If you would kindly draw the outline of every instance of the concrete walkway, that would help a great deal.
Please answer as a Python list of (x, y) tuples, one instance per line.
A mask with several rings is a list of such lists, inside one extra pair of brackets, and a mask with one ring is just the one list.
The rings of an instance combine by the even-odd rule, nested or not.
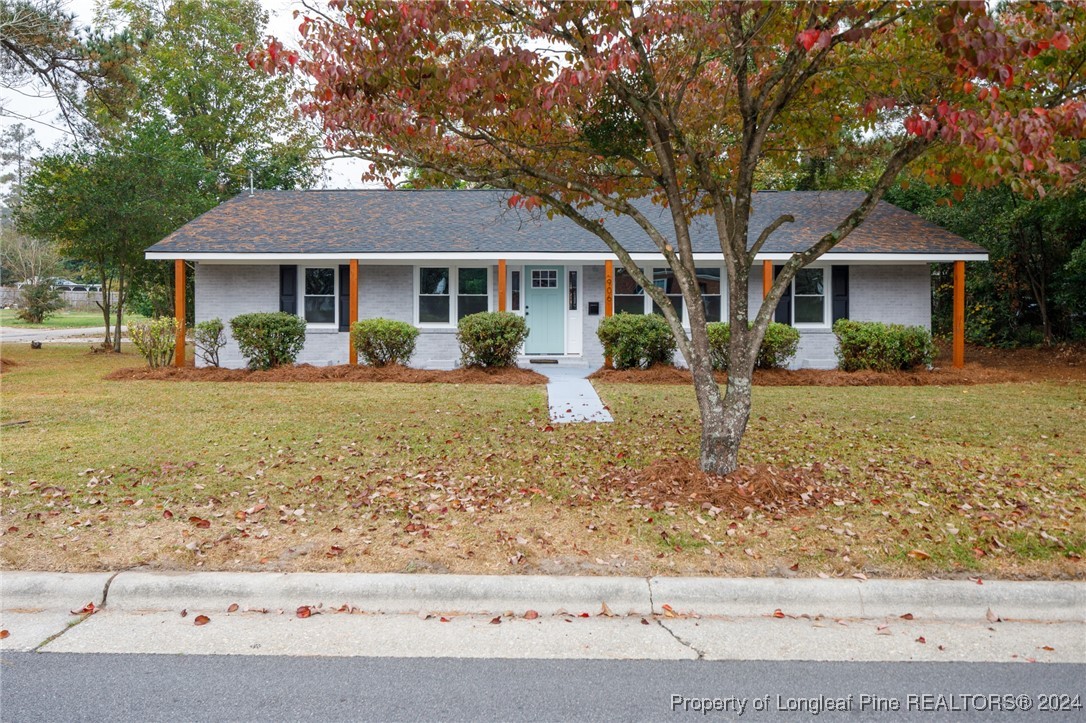
[(585, 422), (610, 423), (614, 420), (586, 376), (591, 372), (588, 368), (556, 365), (533, 365), (529, 368), (548, 377), (547, 391), (551, 421), (557, 423), (580, 423)]

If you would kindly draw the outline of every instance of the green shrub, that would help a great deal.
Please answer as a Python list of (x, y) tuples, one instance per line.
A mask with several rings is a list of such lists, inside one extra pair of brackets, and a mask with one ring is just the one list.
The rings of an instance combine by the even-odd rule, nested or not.
[(601, 320), (596, 333), (603, 346), (605, 355), (611, 357), (615, 369), (643, 368), (658, 364), (671, 364), (676, 350), (676, 341), (670, 327), (661, 315), (653, 314), (647, 315), (621, 313)]
[(18, 310), (15, 314), (22, 320), (32, 324), (40, 324), (47, 318), (65, 307), (65, 303), (61, 298), (61, 292), (53, 286), (51, 282), (46, 280), (33, 283), (27, 283), (20, 287), (18, 295)]
[(357, 322), (351, 326), (351, 342), (367, 365), (378, 367), (393, 364), (407, 365), (414, 352), (419, 330), (409, 323), (382, 318), (376, 318)]
[(833, 329), (838, 341), (837, 354), (840, 369), (847, 371), (865, 370), (886, 371), (909, 369), (919, 365), (930, 365), (935, 356), (935, 347), (929, 331), (922, 327), (906, 327), (901, 325), (876, 322), (863, 322), (842, 319), (834, 324)]
[(482, 312), (463, 317), (459, 322), (457, 336), (464, 366), (485, 367), (507, 367), (515, 365), (517, 355), (528, 334), (528, 329), (525, 319), (515, 314), (507, 312)]
[(147, 322), (137, 322), (128, 324), (127, 329), (128, 338), (147, 362), (151, 368), (167, 366), (170, 362), (174, 354), (177, 328), (177, 321), (172, 317), (160, 317)]
[(707, 323), (707, 330), (710, 358), (714, 370), (725, 371), (728, 367), (728, 348), (730, 341), (730, 324), (722, 322)]
[[(768, 326), (755, 363), (756, 368), (785, 368), (798, 349), (800, 337), (799, 331), (790, 325), (775, 322), (771, 322)], [(709, 323), (707, 327), (709, 340), (710, 356), (714, 369), (728, 370), (728, 347), (730, 339), (730, 328), (728, 323)]]
[(210, 320), (198, 323), (194, 327), (194, 342), (197, 352), (206, 364), (215, 367), (220, 367), (219, 353), (226, 343), (225, 326), (220, 318)]
[(305, 341), (306, 322), (301, 318), (285, 312), (244, 314), (233, 318), (230, 322), (233, 337), (237, 340), (241, 353), (248, 361), (249, 369), (268, 369), (283, 365), (293, 364)]
[(768, 325), (755, 365), (759, 368), (784, 368), (797, 353), (800, 340), (800, 333), (798, 329), (787, 324), (772, 322)]

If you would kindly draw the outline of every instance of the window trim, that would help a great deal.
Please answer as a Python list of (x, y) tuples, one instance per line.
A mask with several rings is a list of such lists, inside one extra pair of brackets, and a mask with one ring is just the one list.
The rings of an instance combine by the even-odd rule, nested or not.
[[(790, 316), (792, 321), (791, 326), (798, 329), (828, 329), (832, 327), (832, 274), (829, 266), (819, 264), (806, 266), (801, 270), (817, 270), (822, 273), (823, 281), (823, 322), (797, 322), (795, 305), (796, 297), (796, 278), (792, 279), (791, 283)], [(815, 295), (803, 295), (808, 298)]]
[[(730, 312), (727, 273), (726, 269), (723, 265), (711, 264), (698, 264), (696, 268), (707, 269), (720, 269), (721, 296), (721, 322), (728, 322)], [(653, 280), (656, 269), (665, 269), (670, 270), (670, 266), (655, 264), (648, 266), (638, 266), (648, 279)], [(654, 298), (642, 288), (642, 295), (644, 302), (644, 314), (653, 314)], [(682, 313), (682, 324), (685, 329), (690, 330), (689, 310), (684, 298)], [(634, 295), (624, 294), (618, 294), (613, 290), (612, 295), (612, 303), (618, 314), (616, 301), (617, 296), (629, 297)], [(615, 271), (616, 275), (622, 268), (616, 265)], [(613, 289), (617, 289), (617, 283), (613, 285)]]
[[(486, 272), (486, 287), (487, 311), (494, 311), (495, 306), (494, 299), (493, 280), (494, 268), (488, 264), (469, 263), (458, 265), (438, 261), (413, 266), (413, 325), (422, 329), (457, 329), (458, 323), (459, 273), (461, 268), (470, 269), (484, 268)], [(449, 322), (419, 322), (419, 303), (421, 284), (421, 268), (447, 268), (449, 272)]]
[[(339, 303), (340, 285), (338, 265), (302, 266), (298, 265), (298, 301), (297, 316), (306, 322), (307, 328), (318, 329), (339, 329)], [(307, 296), (305, 289), (306, 271), (310, 269), (330, 269), (333, 273), (333, 304), (334, 318), (332, 322), (309, 322), (305, 316), (305, 301)], [(325, 295), (311, 295), (315, 297)]]

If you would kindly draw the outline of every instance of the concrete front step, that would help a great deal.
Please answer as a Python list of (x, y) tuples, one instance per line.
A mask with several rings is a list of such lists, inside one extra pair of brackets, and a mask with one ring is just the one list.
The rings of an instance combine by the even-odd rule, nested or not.
[(589, 368), (587, 360), (579, 356), (562, 356), (558, 355), (552, 356), (534, 356), (523, 356), (518, 359), (518, 366), (525, 368), (532, 368), (537, 370), (541, 367), (552, 367), (556, 366), (574, 368)]

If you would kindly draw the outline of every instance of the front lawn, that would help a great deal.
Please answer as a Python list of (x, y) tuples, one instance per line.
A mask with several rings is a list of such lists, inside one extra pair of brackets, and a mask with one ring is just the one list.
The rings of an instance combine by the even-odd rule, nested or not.
[[(68, 329), (102, 327), (104, 323), (102, 313), (98, 311), (73, 311), (67, 310), (48, 316), (42, 324), (31, 324), (19, 318), (15, 309), (0, 309), (0, 326), (33, 329)], [(136, 315), (125, 315), (124, 321), (126, 325), (135, 321), (145, 321), (147, 318)]]
[(2, 384), (3, 568), (89, 570), (141, 565), (169, 569), (222, 569), (672, 574), (1082, 576), (1086, 543), (1086, 382), (958, 387), (758, 387), (743, 462), (779, 466), (820, 465), (835, 492), (825, 508), (776, 518), (760, 512), (713, 515), (695, 503), (652, 509), (625, 495), (601, 490), (598, 479), (616, 466), (644, 467), (661, 457), (696, 456), (698, 431), (692, 391), (684, 386), (598, 384), (617, 421), (612, 425), (548, 425), (544, 387), (353, 383), (246, 383), (102, 380), (109, 371), (142, 363), (136, 355), (91, 355), (81, 348), (4, 346)]

